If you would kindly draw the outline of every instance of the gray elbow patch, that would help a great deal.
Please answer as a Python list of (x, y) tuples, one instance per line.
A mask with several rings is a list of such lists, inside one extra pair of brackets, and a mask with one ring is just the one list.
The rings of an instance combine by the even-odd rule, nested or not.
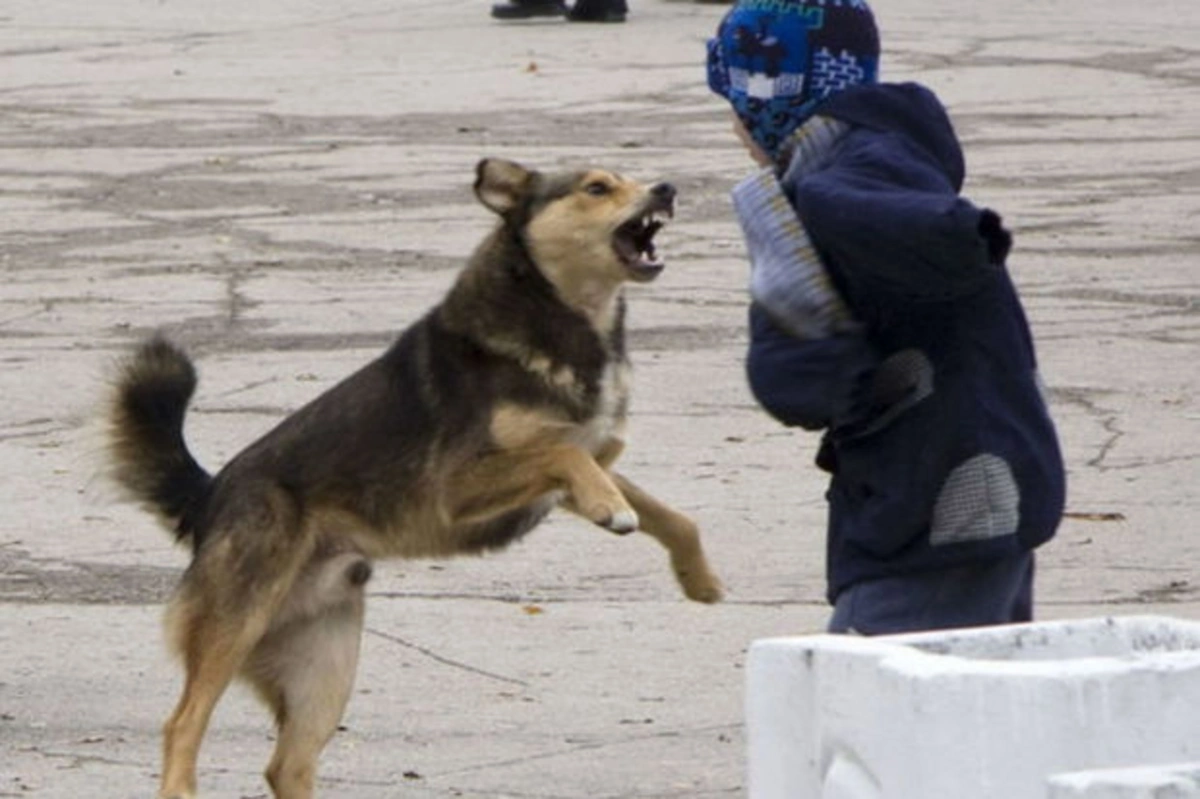
[(934, 506), (930, 534), (930, 543), (934, 546), (989, 539), (1015, 533), (1019, 523), (1019, 491), (1010, 467), (1004, 459), (992, 454), (985, 453), (972, 457), (951, 471)]
[(911, 348), (895, 352), (879, 364), (872, 376), (863, 401), (868, 409), (868, 422), (857, 432), (857, 436), (865, 436), (883, 429), (934, 392), (934, 367), (927, 355), (919, 350)]
[(872, 380), (870, 391), (871, 404), (881, 407), (892, 407), (901, 406), (904, 410), (929, 396), (934, 392), (934, 367), (928, 356), (919, 349), (909, 348), (894, 352), (880, 364)]

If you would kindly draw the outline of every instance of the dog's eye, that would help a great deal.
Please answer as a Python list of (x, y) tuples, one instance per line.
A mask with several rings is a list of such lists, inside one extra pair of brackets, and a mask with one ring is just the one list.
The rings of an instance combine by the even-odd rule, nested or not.
[(607, 184), (599, 181), (595, 181), (586, 185), (583, 190), (588, 194), (592, 196), (598, 197), (607, 195), (611, 189)]

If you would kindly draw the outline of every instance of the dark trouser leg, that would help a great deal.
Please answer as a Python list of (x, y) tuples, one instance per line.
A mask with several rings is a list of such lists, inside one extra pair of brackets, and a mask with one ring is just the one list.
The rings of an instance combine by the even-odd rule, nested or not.
[(828, 628), (830, 632), (854, 632), (871, 635), (1025, 622), (1032, 620), (1034, 555), (1030, 552), (996, 560), (925, 573), (868, 580), (851, 586), (838, 595)]

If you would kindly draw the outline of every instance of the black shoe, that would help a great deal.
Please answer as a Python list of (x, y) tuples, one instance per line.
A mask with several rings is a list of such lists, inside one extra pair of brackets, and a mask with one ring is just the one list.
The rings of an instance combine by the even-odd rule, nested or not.
[(508, 2), (493, 5), (491, 11), (492, 17), (503, 20), (513, 20), (528, 19), (538, 17), (555, 17), (567, 14), (567, 9), (563, 0), (508, 0)]
[(577, 0), (567, 15), (568, 21), (585, 22), (621, 23), (625, 21), (628, 9), (625, 0)]

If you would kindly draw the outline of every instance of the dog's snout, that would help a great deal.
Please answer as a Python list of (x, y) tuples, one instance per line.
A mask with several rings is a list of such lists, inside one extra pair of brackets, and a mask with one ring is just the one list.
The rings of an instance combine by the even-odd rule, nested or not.
[(661, 182), (651, 187), (650, 192), (655, 198), (668, 202), (674, 200), (676, 193), (676, 189), (672, 184), (665, 182)]

